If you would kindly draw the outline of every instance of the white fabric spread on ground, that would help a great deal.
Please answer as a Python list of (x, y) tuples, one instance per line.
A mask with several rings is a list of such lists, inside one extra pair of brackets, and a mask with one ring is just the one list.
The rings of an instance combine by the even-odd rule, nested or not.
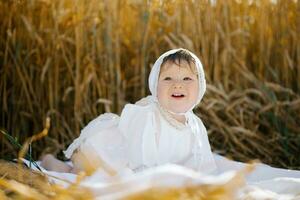
[[(170, 164), (160, 166), (147, 169), (141, 172), (135, 173), (129, 170), (120, 171), (118, 175), (114, 177), (110, 177), (100, 169), (91, 176), (84, 179), (80, 184), (92, 190), (95, 196), (104, 199), (115, 199), (123, 197), (129, 194), (133, 194), (154, 187), (178, 187), (185, 186), (187, 183), (196, 185), (207, 184), (214, 184), (216, 185), (225, 183), (231, 179), (236, 173), (247, 165), (240, 162), (231, 161), (220, 155), (214, 154), (218, 170), (211, 174), (203, 174), (182, 166)], [(237, 199), (277, 199), (290, 200), (300, 198), (300, 171), (275, 168), (262, 164), (258, 164), (253, 172), (249, 175), (245, 177), (247, 184), (239, 189)], [(42, 171), (46, 174), (50, 175), (49, 179), (54, 183), (60, 184), (66, 186), (70, 184), (61, 180), (67, 180), (71, 182), (75, 182), (77, 176), (75, 174), (67, 173), (60, 173), (46, 170), (42, 168)], [(33, 165), (32, 169), (36, 169)], [(53, 177), (58, 177), (58, 179)]]

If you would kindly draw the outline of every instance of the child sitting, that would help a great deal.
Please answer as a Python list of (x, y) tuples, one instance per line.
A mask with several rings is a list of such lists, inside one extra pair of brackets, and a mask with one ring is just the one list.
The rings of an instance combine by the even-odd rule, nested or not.
[(149, 88), (152, 95), (142, 99), (134, 104), (126, 104), (120, 116), (114, 114), (108, 113), (101, 115), (89, 123), (81, 132), (80, 136), (76, 139), (73, 142), (64, 153), (67, 158), (71, 158), (74, 167), (71, 167), (49, 155), (45, 156), (41, 164), (45, 169), (57, 171), (77, 173), (85, 169), (85, 163), (91, 165), (95, 168), (102, 167), (107, 173), (112, 175), (123, 169), (128, 168), (134, 171), (140, 171), (147, 168), (170, 163), (182, 165), (201, 172), (212, 172), (216, 167), (209, 143), (206, 129), (201, 120), (192, 111), (195, 106), (201, 101), (206, 89), (206, 84), (204, 72), (200, 61), (197, 56), (185, 49), (173, 49), (162, 54), (156, 61), (151, 71), (149, 78)]

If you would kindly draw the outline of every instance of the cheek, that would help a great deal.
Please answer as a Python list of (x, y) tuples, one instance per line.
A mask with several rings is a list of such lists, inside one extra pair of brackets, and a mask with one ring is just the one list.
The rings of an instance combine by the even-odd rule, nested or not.
[(190, 93), (193, 100), (197, 100), (199, 92), (199, 88), (198, 84), (191, 86), (190, 89)]
[(158, 85), (157, 90), (157, 97), (159, 101), (161, 101), (162, 95), (163, 94), (161, 86)]
[(158, 101), (162, 104), (163, 104), (167, 101), (168, 97), (168, 88), (166, 86), (162, 85), (158, 85), (157, 91), (157, 95)]
[(162, 84), (158, 84), (157, 91), (158, 98), (159, 97), (161, 97), (166, 95), (167, 91), (167, 87), (166, 86)]
[(162, 89), (161, 85), (158, 85), (157, 88), (157, 97), (159, 98), (160, 97), (162, 93)]

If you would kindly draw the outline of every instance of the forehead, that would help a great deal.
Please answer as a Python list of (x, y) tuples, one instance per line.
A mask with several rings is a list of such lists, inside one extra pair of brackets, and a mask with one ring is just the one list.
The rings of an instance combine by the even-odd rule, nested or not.
[(161, 65), (160, 74), (165, 73), (169, 73), (181, 71), (181, 72), (195, 74), (193, 75), (197, 75), (197, 71), (196, 66), (194, 63), (195, 62), (190, 62), (183, 60), (175, 62), (171, 61), (167, 61)]

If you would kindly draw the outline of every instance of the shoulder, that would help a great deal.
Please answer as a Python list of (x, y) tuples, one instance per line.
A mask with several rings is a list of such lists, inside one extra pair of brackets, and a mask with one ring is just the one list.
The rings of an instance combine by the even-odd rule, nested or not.
[(94, 131), (99, 130), (107, 128), (117, 124), (119, 119), (119, 116), (115, 114), (111, 113), (106, 113), (99, 115), (99, 116), (92, 120), (81, 130), (81, 134), (87, 131), (93, 130), (93, 132), (96, 132)]
[(143, 132), (148, 129), (151, 130), (155, 127), (156, 115), (156, 108), (155, 104), (150, 103), (152, 104), (144, 105), (144, 106), (133, 104), (127, 104), (122, 111), (120, 118), (119, 124), (118, 126), (121, 132), (123, 132), (125, 135), (130, 133), (131, 134), (135, 132)]
[(206, 129), (205, 126), (200, 118), (201, 117), (198, 117), (195, 113), (194, 116), (197, 122), (200, 127)]
[(145, 105), (131, 104), (126, 104), (123, 109), (121, 113), (121, 118), (125, 116), (132, 115), (147, 115), (149, 113), (155, 112), (156, 108), (155, 102), (150, 104)]
[(120, 124), (131, 122), (144, 122), (149, 121), (150, 118), (155, 118), (157, 107), (154, 102), (150, 104), (141, 106), (142, 105), (130, 104), (126, 104), (123, 110), (122, 111), (120, 118)]

